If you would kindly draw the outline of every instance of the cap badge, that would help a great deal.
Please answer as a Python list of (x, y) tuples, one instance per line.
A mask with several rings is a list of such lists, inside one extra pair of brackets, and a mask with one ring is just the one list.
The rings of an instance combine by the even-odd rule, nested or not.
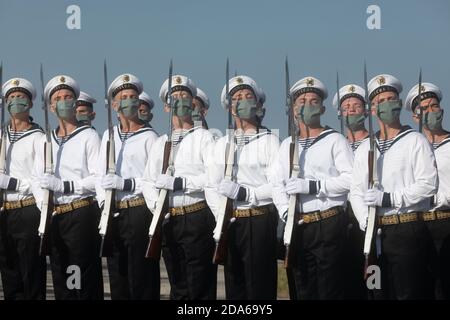
[(182, 81), (181, 77), (177, 76), (175, 80), (175, 81), (177, 84), (181, 84), (182, 82)]
[(385, 81), (386, 83), (385, 77), (381, 76), (377, 79), (378, 84), (381, 85), (385, 84)]
[(59, 79), (60, 84), (61, 83), (65, 83), (66, 81), (65, 77), (63, 76), (62, 75)]
[(307, 86), (314, 86), (314, 79), (312, 78), (308, 78), (306, 81)]
[(354, 93), (355, 92), (355, 88), (352, 84), (348, 89), (348, 92)]
[(236, 82), (239, 84), (242, 84), (244, 82), (242, 78), (241, 77), (237, 77), (239, 78), (236, 78)]
[(129, 75), (124, 75), (122, 80), (123, 80), (124, 83), (126, 83), (130, 81), (130, 79)]
[(14, 79), (16, 80), (13, 80), (12, 84), (16, 86), (17, 86), (21, 83), (20, 82), (18, 79)]

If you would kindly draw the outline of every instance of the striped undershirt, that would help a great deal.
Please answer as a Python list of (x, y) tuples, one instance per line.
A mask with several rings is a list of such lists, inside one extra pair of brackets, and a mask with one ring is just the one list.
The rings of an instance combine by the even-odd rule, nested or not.
[(184, 130), (179, 130), (173, 131), (171, 139), (173, 146), (177, 146), (189, 132), (189, 130), (182, 129)]
[(440, 142), (435, 143), (437, 142), (433, 143), (432, 142), (432, 146), (435, 151), (439, 146), (440, 144)]
[(251, 140), (255, 135), (256, 134), (253, 133), (249, 134), (237, 134), (236, 137), (236, 144), (238, 147), (242, 147), (250, 142)]
[(358, 148), (364, 140), (365, 139), (361, 140), (360, 140), (352, 142), (350, 144), (353, 151), (357, 150)]
[(378, 140), (378, 146), (381, 154), (384, 154), (391, 146), (394, 141), (395, 138), (391, 138), (393, 139), (382, 140)]
[(133, 135), (136, 132), (121, 132), (119, 129), (119, 136), (122, 142), (123, 142)]
[(301, 145), (303, 149), (308, 149), (312, 144), (316, 138), (317, 137), (310, 137), (306, 138), (299, 138), (298, 141), (300, 145)]
[(27, 131), (28, 130), (22, 131), (18, 131), (10, 130), (9, 132), (10, 138), (10, 142), (13, 143), (14, 143), (20, 139)]

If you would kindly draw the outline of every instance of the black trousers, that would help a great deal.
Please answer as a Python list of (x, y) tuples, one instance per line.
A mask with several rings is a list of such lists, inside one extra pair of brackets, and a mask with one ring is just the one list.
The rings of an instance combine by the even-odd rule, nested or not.
[(301, 300), (335, 300), (344, 298), (343, 270), (344, 262), (344, 250), (348, 220), (343, 208), (339, 208), (340, 213), (326, 219), (295, 227), (297, 228), (294, 239), (295, 257), (293, 265), (293, 271), (295, 279), (297, 298)]
[(450, 219), (445, 219), (441, 220), (434, 220), (425, 222), (433, 240), (434, 246), (436, 251), (436, 255), (433, 264), (436, 282), (435, 283), (435, 298), (439, 300), (450, 300)]
[(212, 263), (215, 246), (213, 236), (213, 232), (215, 225), (215, 218), (208, 207), (199, 211), (172, 217), (163, 224), (163, 247), (162, 251), (164, 260), (166, 266), (171, 287), (170, 294), (170, 299), (175, 300), (212, 300), (216, 299), (217, 278), (217, 266)]
[(148, 233), (152, 215), (146, 205), (134, 207), (120, 210), (118, 216), (113, 218), (111, 222), (112, 241), (113, 245), (111, 256), (107, 258), (112, 300), (158, 300), (160, 297), (160, 273), (159, 262), (145, 258), (146, 251), (149, 239)]
[(348, 220), (344, 252), (344, 267), (343, 271), (344, 283), (345, 299), (354, 300), (366, 300), (368, 297), (367, 287), (364, 280), (364, 266), (365, 260), (363, 252), (365, 233), (359, 228), (359, 224), (349, 203), (348, 204), (347, 210)]
[(238, 218), (230, 225), (228, 232), (228, 248), (227, 261), (225, 267), (225, 282), (226, 298), (232, 300), (275, 300), (277, 297), (277, 233), (278, 213), (273, 206), (269, 213), (257, 216)]
[(37, 232), (40, 219), (40, 210), (34, 205), (18, 209), (7, 210), (1, 213), (0, 232), (0, 268), (2, 275), (2, 279), (4, 294), (6, 300), (45, 300), (46, 290), (46, 263), (45, 256), (39, 256), (39, 249), (40, 239)]
[(431, 267), (431, 260), (434, 254), (434, 249), (431, 237), (423, 221), (417, 221), (392, 225), (382, 226), (381, 242), (382, 244), (381, 267), (381, 280), (383, 295), (384, 299), (398, 300), (429, 299), (433, 298), (433, 291), (432, 287), (433, 279)]
[[(101, 260), (99, 256), (100, 237), (98, 233), (98, 226), (100, 215), (100, 211), (96, 202), (92, 204), (60, 215), (53, 216), (51, 224), (51, 255), (50, 257), (55, 297), (56, 300), (92, 300), (103, 299), (103, 282), (101, 264)], [(80, 281), (81, 285), (80, 289), (74, 288), (70, 288), (68, 285), (75, 274), (73, 270), (70, 266), (78, 266), (81, 276)]]

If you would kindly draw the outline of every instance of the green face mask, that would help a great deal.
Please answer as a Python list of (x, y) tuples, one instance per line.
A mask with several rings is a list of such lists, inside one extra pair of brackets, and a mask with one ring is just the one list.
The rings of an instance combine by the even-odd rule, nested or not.
[(89, 123), (91, 120), (91, 119), (90, 115), (86, 114), (76, 114), (76, 117), (77, 121), (85, 123)]
[(192, 114), (193, 111), (192, 106), (192, 99), (181, 98), (179, 99), (175, 99), (174, 102), (174, 109), (173, 111), (174, 115), (178, 116), (179, 117), (183, 117)]
[(203, 121), (203, 116), (199, 110), (200, 109), (196, 108), (192, 111), (191, 117), (194, 122), (197, 121)]
[(399, 100), (391, 100), (393, 101), (388, 101), (378, 104), (377, 109), (377, 114), (379, 119), (384, 123), (388, 125), (392, 124), (399, 121), (400, 116), (401, 108), (401, 101)]
[(119, 111), (127, 118), (132, 118), (138, 111), (138, 109), (140, 105), (139, 99), (135, 98), (128, 98), (126, 99), (120, 100), (120, 104)]
[(423, 113), (422, 118), (422, 122), (423, 126), (427, 128), (431, 131), (434, 131), (442, 128), (443, 112), (443, 110), (439, 110), (441, 111)]
[(347, 127), (352, 131), (358, 131), (364, 129), (365, 116), (362, 114), (360, 115), (349, 115), (345, 117), (345, 122)]
[(144, 114), (139, 112), (138, 115), (138, 117), (141, 121), (146, 122), (150, 122), (152, 120), (153, 116), (153, 114), (152, 113), (148, 113)]
[(309, 126), (319, 124), (320, 122), (321, 111), (322, 105), (315, 105), (307, 104), (302, 106), (301, 106), (298, 111), (297, 117), (305, 124)]
[(28, 99), (15, 97), (16, 98), (12, 98), (8, 103), (8, 109), (11, 114), (16, 114), (28, 111), (30, 108), (28, 103)]
[(255, 99), (243, 99), (237, 102), (236, 111), (237, 116), (241, 119), (246, 119), (248, 120), (255, 119), (257, 115), (257, 109), (256, 104), (257, 104)]
[(75, 100), (62, 100), (56, 102), (56, 112), (59, 118), (69, 120), (67, 119), (71, 119), (74, 115), (75, 111)]

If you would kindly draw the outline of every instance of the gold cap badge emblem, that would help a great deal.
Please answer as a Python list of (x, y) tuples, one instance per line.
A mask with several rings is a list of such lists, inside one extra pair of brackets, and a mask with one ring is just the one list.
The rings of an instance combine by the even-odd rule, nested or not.
[(354, 93), (355, 92), (355, 88), (352, 84), (350, 87), (349, 85), (348, 92)]
[(236, 82), (239, 84), (242, 84), (244, 82), (242, 78), (241, 77), (237, 77), (239, 78), (236, 78)]
[(386, 81), (384, 77), (382, 76), (380, 76), (377, 80), (378, 84), (381, 85), (385, 84)]
[(122, 81), (123, 79), (124, 84), (125, 83), (130, 81), (130, 79), (129, 75), (124, 75)]
[(17, 86), (21, 83), (20, 82), (18, 79), (14, 79), (16, 80), (13, 80), (12, 84), (16, 86)]
[(59, 78), (59, 82), (61, 83), (65, 83), (66, 80), (64, 76), (62, 76)]
[(181, 84), (182, 82), (182, 81), (181, 77), (177, 76), (175, 80), (175, 81), (177, 84)]
[(314, 86), (314, 79), (310, 78), (309, 77), (306, 81), (307, 86)]

